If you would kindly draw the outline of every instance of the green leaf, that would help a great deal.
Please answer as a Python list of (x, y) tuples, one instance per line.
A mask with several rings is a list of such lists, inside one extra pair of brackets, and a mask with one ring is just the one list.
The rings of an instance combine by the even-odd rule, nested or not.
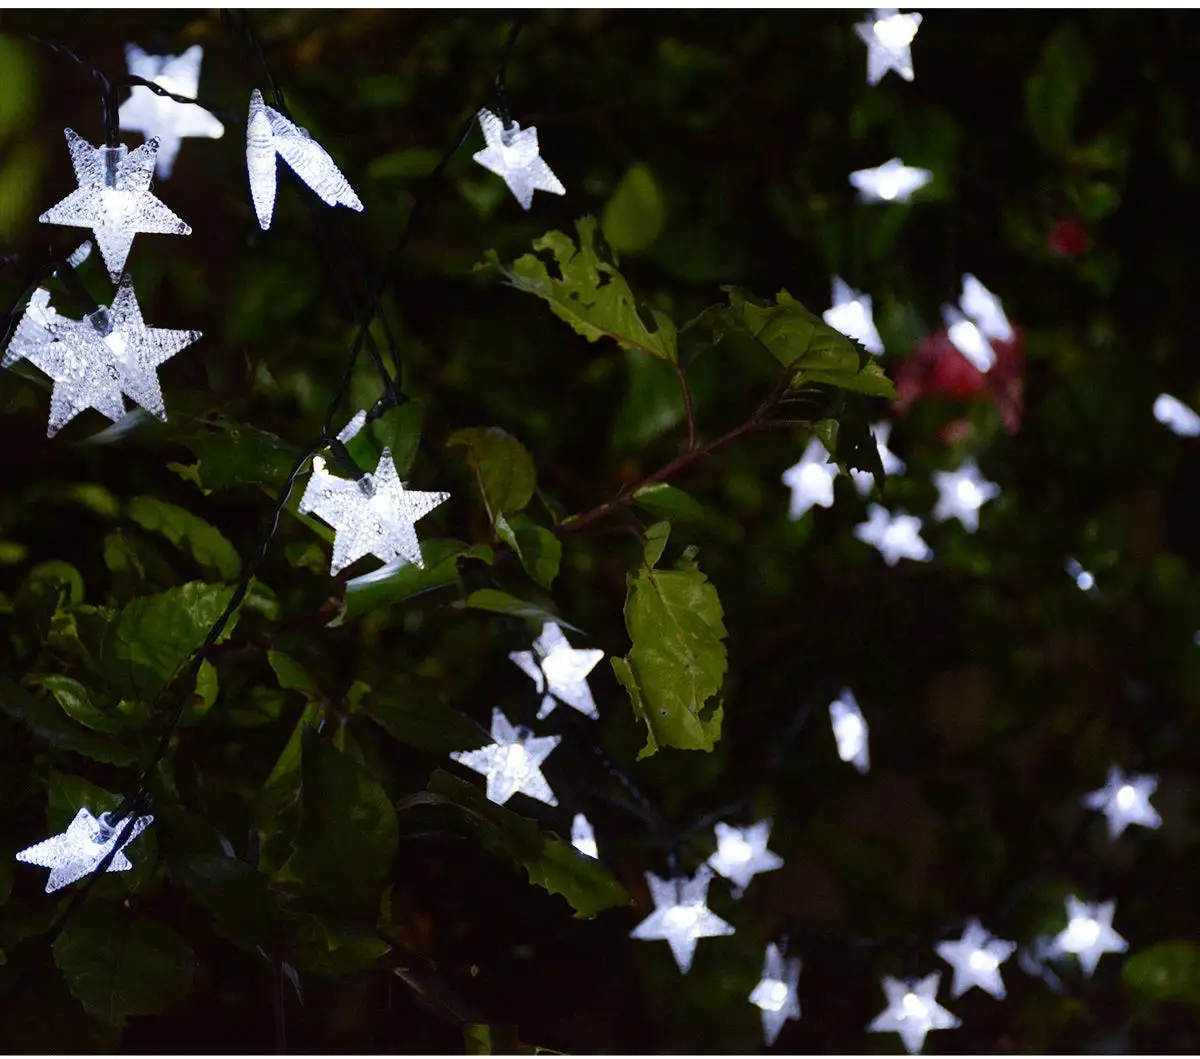
[(601, 230), (611, 246), (620, 253), (638, 253), (647, 249), (656, 241), (663, 227), (664, 211), (662, 192), (649, 167), (639, 162), (632, 165), (615, 188), (601, 215)]
[(53, 945), (54, 958), (71, 992), (88, 1012), (112, 1026), (122, 1026), (129, 1016), (157, 1014), (184, 997), (191, 987), (196, 965), (192, 951), (179, 936), (164, 925), (110, 904), (92, 901), (77, 910), (66, 922)]
[(118, 733), (126, 726), (126, 721), (121, 715), (101, 709), (94, 704), (87, 688), (77, 680), (63, 675), (49, 675), (29, 679), (29, 683), (47, 688), (53, 695), (66, 714), (86, 727), (96, 731)]
[(1172, 1001), (1200, 1006), (1200, 944), (1184, 941), (1159, 942), (1127, 959), (1122, 970), (1122, 978), (1126, 989), (1145, 1004)]
[(626, 658), (612, 658), (614, 673), (630, 697), (636, 715), (647, 725), (647, 742), (638, 759), (654, 754), (660, 746), (710, 751), (720, 737), (723, 707), (707, 705), (720, 689), (727, 666), (723, 613), (717, 591), (693, 563), (677, 571), (654, 568), (665, 546), (668, 524), (658, 523), (647, 532), (646, 559), (637, 574), (630, 577), (624, 618), (633, 646)]
[(517, 598), (500, 590), (490, 589), (480, 589), (470, 594), (465, 601), (465, 606), (542, 623), (552, 621), (563, 627), (578, 631), (582, 631), (543, 606)]
[(215, 419), (191, 427), (174, 439), (190, 449), (200, 459), (194, 470), (206, 491), (248, 484), (280, 487), (301, 455), (301, 450), (272, 434), (249, 425), (223, 419)]
[(467, 460), (477, 478), (490, 519), (494, 522), (498, 516), (522, 510), (529, 502), (536, 486), (536, 473), (531, 455), (519, 441), (499, 428), (470, 427), (456, 430), (446, 442), (446, 447), (464, 446), (467, 450)]
[(402, 149), (378, 156), (368, 165), (367, 172), (368, 176), (375, 179), (390, 179), (403, 180), (428, 176), (437, 165), (442, 154), (438, 149), (418, 146)]
[(402, 674), (388, 682), (388, 689), (366, 696), (362, 703), (363, 712), (400, 742), (440, 756), (459, 750), (476, 749), (491, 742), (490, 735), (473, 720), (443, 704), (432, 688), (421, 685), (413, 678)]
[(565, 1054), (539, 1046), (527, 1045), (519, 1039), (517, 1027), (509, 1024), (465, 1023), (462, 1028), (464, 1039), (465, 1051), (466, 1055), (561, 1055)]
[(127, 745), (109, 735), (91, 731), (76, 724), (66, 716), (61, 708), (48, 700), (35, 697), (10, 679), (0, 676), (0, 710), (26, 723), (37, 739), (48, 746), (77, 753), (103, 763), (123, 766), (135, 763), (142, 755), (142, 750)]
[(171, 858), (167, 864), (171, 879), (184, 890), (190, 898), (211, 916), (216, 932), (234, 944), (252, 951), (258, 946), (271, 947), (279, 927), (280, 916), (266, 877), (248, 864), (228, 856), (197, 854)]
[(232, 545), (215, 527), (185, 509), (150, 496), (139, 496), (130, 501), (128, 512), (130, 518), (146, 530), (162, 534), (175, 546), (188, 551), (209, 576), (221, 580), (232, 581), (238, 576), (241, 566), (239, 557)]
[(612, 445), (615, 453), (639, 453), (651, 442), (685, 421), (685, 411), (678, 377), (672, 365), (661, 359), (647, 356), (637, 350), (625, 353), (627, 385), (626, 392), (612, 429)]
[(1046, 43), (1038, 68), (1030, 77), (1026, 86), (1026, 105), (1031, 128), (1035, 137), (1044, 149), (1053, 154), (1061, 154), (1070, 147), (1074, 119), (1082, 91), (1094, 73), (1094, 65), (1073, 24), (1069, 22), (1061, 26)]
[(630, 901), (625, 890), (598, 861), (581, 853), (554, 833), (542, 833), (535, 823), (491, 802), (476, 787), (441, 770), (435, 770), (427, 790), (411, 796), (397, 806), (398, 813), (420, 806), (451, 806), (460, 812), (481, 844), (496, 855), (513, 860), (524, 867), (532, 883), (546, 889), (549, 893), (562, 895), (575, 910), (576, 918), (588, 918), (607, 908), (629, 905)]
[(633, 495), (633, 502), (652, 516), (657, 518), (685, 522), (697, 522), (705, 520), (705, 512), (699, 503), (687, 493), (666, 483), (655, 483), (642, 488)]
[(868, 422), (863, 405), (848, 404), (843, 413), (836, 436), (836, 448), (832, 453), (842, 472), (848, 474), (855, 469), (872, 473), (876, 487), (883, 489), (886, 478), (877, 443)]
[(285, 948), (287, 960), (299, 970), (320, 975), (347, 975), (370, 967), (391, 950), (391, 946), (377, 936), (334, 926), (321, 917), (310, 914), (294, 914), (289, 917), (294, 926)]
[(320, 689), (304, 667), (289, 656), (279, 650), (268, 650), (267, 658), (281, 687), (285, 689), (297, 691), (310, 701), (323, 699)]
[(562, 555), (562, 543), (552, 531), (534, 522), (522, 513), (517, 513), (509, 520), (499, 514), (495, 521), (497, 536), (516, 552), (526, 572), (542, 587), (548, 590), (558, 573)]
[(511, 286), (542, 298), (558, 316), (591, 342), (607, 337), (619, 343), (623, 348), (636, 350), (674, 362), (677, 358), (676, 325), (660, 311), (649, 311), (644, 317), (639, 311), (635, 297), (617, 267), (616, 257), (598, 232), (594, 217), (582, 217), (576, 221), (579, 247), (564, 233), (552, 230), (532, 243), (535, 252), (548, 251), (556, 267), (554, 276), (548, 270), (548, 261), (536, 253), (523, 255), (509, 267), (503, 266), (493, 249), (475, 269), (508, 282)]
[(181, 723), (188, 725), (199, 723), (215, 703), (219, 690), (218, 676), (215, 668), (207, 659), (202, 661), (197, 671), (194, 690), (184, 710)]
[(348, 452), (359, 466), (373, 470), (377, 465), (385, 447), (390, 450), (399, 478), (406, 479), (418, 450), (424, 422), (424, 404), (419, 400), (409, 400), (388, 410), (357, 433), (346, 445)]

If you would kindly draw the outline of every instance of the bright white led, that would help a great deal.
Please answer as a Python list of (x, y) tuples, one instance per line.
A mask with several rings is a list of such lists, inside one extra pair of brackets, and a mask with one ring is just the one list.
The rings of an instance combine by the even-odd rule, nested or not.
[(869, 771), (868, 726), (852, 692), (847, 688), (843, 688), (839, 698), (830, 704), (829, 709), (832, 727), (840, 759), (853, 764), (862, 773)]
[(1120, 953), (1127, 951), (1128, 943), (1113, 930), (1111, 923), (1115, 908), (1115, 900), (1093, 905), (1081, 901), (1073, 895), (1066, 898), (1068, 925), (1053, 941), (1053, 951), (1075, 954), (1085, 977), (1091, 977), (1102, 955), (1107, 952)]
[(511, 652), (509, 658), (534, 681), (537, 692), (543, 696), (538, 715), (539, 719), (546, 718), (559, 701), (592, 718), (599, 717), (586, 677), (605, 655), (601, 649), (573, 649), (560, 628), (555, 622), (545, 622), (532, 651)]
[(868, 1025), (869, 1032), (895, 1032), (899, 1034), (908, 1052), (915, 1055), (921, 1051), (925, 1037), (931, 1030), (950, 1029), (962, 1025), (960, 1020), (937, 1003), (936, 996), (941, 972), (936, 972), (923, 979), (904, 982), (885, 975), (882, 982), (888, 1003), (887, 1008)]
[(1014, 332), (1004, 312), (1001, 301), (972, 274), (964, 274), (962, 282), (962, 291), (959, 301), (960, 308), (977, 326), (984, 339), (1010, 343), (1014, 337)]
[(942, 312), (948, 336), (952, 344), (978, 371), (986, 373), (994, 366), (996, 358), (993, 348), (978, 326), (952, 305), (943, 305)]
[(592, 826), (584, 814), (578, 812), (574, 817), (572, 825), (572, 844), (577, 851), (593, 859), (598, 859), (598, 850)]
[(1148, 800), (1157, 788), (1158, 777), (1146, 775), (1126, 775), (1117, 765), (1111, 765), (1106, 784), (1103, 788), (1087, 793), (1082, 802), (1086, 807), (1103, 812), (1107, 817), (1110, 836), (1115, 841), (1129, 824), (1136, 824), (1157, 830), (1161, 824), (1161, 817)]
[(938, 954), (954, 968), (951, 994), (954, 999), (976, 986), (998, 999), (1003, 999), (1006, 991), (999, 971), (1000, 965), (1011, 957), (1017, 948), (1015, 943), (994, 938), (983, 928), (977, 919), (970, 919), (959, 940), (938, 943), (935, 947)]
[(918, 12), (901, 14), (895, 9), (876, 9), (869, 20), (855, 25), (856, 33), (868, 48), (867, 82), (872, 86), (878, 84), (889, 70), (893, 70), (904, 79), (911, 82), (914, 78), (911, 54), (911, 46), (923, 17)]
[(1064, 565), (1065, 570), (1072, 578), (1080, 590), (1090, 594), (1096, 594), (1096, 584), (1094, 576), (1083, 568), (1075, 558), (1069, 556)]
[(852, 289), (839, 276), (834, 276), (832, 282), (832, 307), (823, 313), (824, 322), (846, 336), (862, 344), (872, 355), (883, 354), (883, 346), (872, 317), (872, 302), (870, 296)]
[(487, 146), (474, 154), (474, 160), (488, 170), (502, 177), (524, 210), (530, 210), (535, 189), (564, 196), (565, 188), (540, 155), (536, 127), (523, 130), (515, 121), (507, 128), (499, 117), (484, 108), (477, 117)]
[[(86, 808), (80, 808), (65, 832), (47, 839), (17, 853), (16, 860), (52, 869), (45, 887), (45, 893), (51, 893), (80, 879), (94, 871), (116, 845), (128, 822), (124, 820), (112, 825), (106, 812), (97, 818)], [(132, 864), (123, 850), (154, 821), (151, 815), (141, 815), (136, 818), (128, 837), (110, 861), (106, 870), (112, 872), (131, 870)]]
[(802, 517), (815, 505), (827, 508), (833, 505), (834, 499), (833, 479), (838, 475), (838, 465), (827, 462), (828, 454), (819, 440), (814, 437), (809, 442), (799, 462), (784, 472), (780, 479), (791, 491), (789, 518), (794, 521)]
[(854, 534), (858, 539), (876, 548), (889, 566), (894, 565), (902, 558), (918, 561), (930, 561), (933, 556), (932, 551), (920, 536), (921, 518), (900, 513), (893, 516), (883, 506), (872, 504), (868, 507), (869, 520), (854, 527)]
[(849, 178), (851, 183), (859, 192), (860, 201), (864, 203), (879, 202), (908, 202), (912, 194), (932, 181), (933, 173), (923, 169), (905, 166), (899, 158), (894, 158), (880, 166), (852, 172)]
[(798, 977), (801, 969), (801, 962), (799, 958), (784, 959), (777, 946), (771, 943), (766, 951), (762, 978), (749, 996), (750, 1002), (760, 1008), (765, 1042), (769, 1047), (774, 1044), (785, 1022), (801, 1018), (801, 1012), (797, 994)]
[(1200, 436), (1200, 416), (1195, 411), (1173, 396), (1164, 393), (1159, 395), (1154, 402), (1153, 411), (1154, 418), (1178, 436), (1187, 437)]
[[(886, 420), (875, 424), (871, 428), (885, 476), (905, 474), (906, 466), (888, 447), (892, 426), (891, 422)], [(865, 497), (871, 490), (875, 483), (874, 477), (869, 471), (853, 470), (851, 476), (859, 495)]]
[(974, 461), (969, 459), (963, 462), (957, 470), (952, 472), (936, 471), (932, 476), (935, 485), (939, 492), (939, 497), (933, 513), (934, 519), (941, 521), (956, 517), (969, 532), (975, 532), (978, 527), (980, 506), (1000, 496), (999, 486), (983, 477)]
[(712, 871), (703, 865), (693, 879), (662, 880), (649, 871), (645, 875), (655, 907), (654, 912), (634, 928), (630, 936), (643, 940), (667, 940), (680, 970), (684, 975), (690, 970), (698, 938), (732, 935), (735, 929), (707, 908), (705, 901)]
[(718, 847), (708, 860), (708, 864), (718, 873), (733, 882), (738, 889), (733, 896), (738, 897), (756, 874), (777, 869), (783, 865), (783, 859), (766, 848), (772, 824), (770, 820), (764, 820), (745, 828), (737, 828), (721, 823), (714, 825)]
[(502, 805), (518, 792), (553, 806), (557, 805), (557, 799), (541, 771), (540, 765), (561, 741), (561, 736), (534, 737), (530, 731), (513, 727), (498, 707), (493, 712), (491, 731), (492, 744), (481, 749), (450, 753), (451, 759), (487, 777), (486, 793), (489, 800)]

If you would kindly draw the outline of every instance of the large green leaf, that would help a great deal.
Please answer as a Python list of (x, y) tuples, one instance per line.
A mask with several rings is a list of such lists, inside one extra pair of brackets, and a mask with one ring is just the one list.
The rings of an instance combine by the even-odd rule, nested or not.
[(654, 483), (638, 490), (633, 496), (633, 502), (652, 516), (657, 518), (678, 521), (696, 522), (704, 520), (705, 514), (703, 508), (695, 499), (681, 489), (666, 483)]
[(320, 700), (322, 696), (319, 687), (304, 667), (282, 651), (270, 650), (267, 654), (268, 661), (276, 676), (281, 688), (297, 691), (310, 701)]
[(660, 746), (710, 751), (720, 737), (723, 707), (708, 704), (721, 688), (727, 665), (723, 612), (717, 592), (693, 562), (685, 561), (678, 570), (656, 569), (666, 542), (668, 523), (657, 523), (648, 530), (644, 564), (629, 579), (624, 618), (633, 646), (626, 658), (612, 658), (614, 674), (629, 694), (636, 715), (647, 725), (647, 742), (638, 759), (654, 754)]
[(536, 486), (536, 473), (531, 454), (518, 440), (499, 428), (470, 427), (456, 430), (445, 443), (447, 447), (465, 446), (468, 462), (476, 476), (491, 520), (495, 521), (497, 517), (522, 510), (529, 502)]
[(595, 217), (577, 219), (578, 249), (568, 235), (553, 230), (533, 241), (534, 252), (548, 251), (556, 268), (553, 276), (548, 269), (548, 261), (537, 253), (525, 254), (506, 268), (492, 250), (476, 268), (546, 301), (553, 312), (591, 342), (607, 337), (623, 346), (672, 361), (677, 360), (676, 327), (665, 313), (647, 309), (643, 315), (628, 284), (618, 270), (616, 256), (598, 232)]
[(577, 918), (587, 918), (605, 909), (629, 904), (629, 897), (624, 889), (598, 861), (581, 853), (554, 833), (542, 833), (535, 823), (491, 802), (476, 787), (441, 770), (436, 770), (431, 778), (427, 791), (410, 796), (397, 806), (398, 813), (419, 806), (451, 806), (460, 812), (481, 844), (497, 855), (513, 860), (525, 868), (531, 882), (554, 894), (560, 894), (573, 906)]
[(662, 192), (652, 172), (645, 164), (638, 162), (630, 166), (606, 203), (601, 216), (601, 229), (610, 246), (622, 253), (639, 253), (649, 248), (661, 233), (664, 220), (664, 209)]
[(6, 677), (0, 675), (0, 710), (24, 722), (39, 740), (49, 746), (74, 752), (104, 763), (122, 766), (132, 764), (140, 758), (143, 752), (135, 746), (131, 746), (113, 736), (84, 728), (70, 720), (56, 703), (33, 695)]
[(548, 590), (558, 573), (562, 555), (562, 543), (552, 531), (535, 523), (522, 512), (506, 519), (502, 514), (496, 517), (495, 526), (498, 537), (512, 548), (517, 555), (526, 571), (539, 585)]
[(390, 449), (397, 473), (401, 479), (406, 479), (416, 456), (424, 422), (424, 403), (418, 400), (410, 400), (389, 409), (346, 443), (346, 447), (351, 456), (361, 468), (375, 470), (384, 448)]
[(160, 533), (176, 546), (188, 550), (207, 575), (220, 580), (231, 581), (237, 578), (241, 565), (237, 552), (221, 532), (201, 518), (178, 506), (149, 496), (139, 496), (129, 502), (128, 517), (148, 531)]
[(169, 875), (193, 900), (211, 916), (217, 933), (236, 945), (252, 951), (259, 946), (269, 947), (273, 944), (279, 927), (279, 909), (270, 891), (267, 878), (248, 864), (228, 856), (194, 854), (170, 858), (168, 862)]
[(491, 737), (475, 721), (445, 705), (431, 688), (422, 686), (414, 678), (402, 674), (388, 682), (386, 689), (365, 695), (361, 709), (398, 741), (440, 756), (459, 750), (475, 749), (488, 744)]
[(371, 967), (392, 947), (376, 935), (335, 925), (323, 917), (305, 913), (293, 913), (288, 916), (289, 934), (284, 950), (287, 960), (299, 970), (320, 975), (344, 975)]
[(1174, 1001), (1200, 1006), (1200, 945), (1190, 941), (1159, 942), (1127, 959), (1122, 970), (1122, 979), (1127, 990), (1144, 1002)]
[(249, 425), (221, 418), (192, 424), (175, 436), (176, 440), (190, 449), (200, 460), (191, 468), (175, 468), (206, 490), (249, 484), (277, 487), (282, 484), (301, 454), (301, 449), (270, 433)]
[(500, 590), (494, 589), (479, 589), (465, 599), (465, 606), (541, 623), (549, 621), (555, 622), (561, 626), (578, 631), (577, 627), (567, 622), (543, 605), (520, 599)]
[(66, 714), (87, 728), (112, 734), (119, 733), (127, 726), (129, 718), (117, 711), (103, 709), (95, 704), (88, 689), (79, 681), (64, 675), (48, 675), (28, 678), (28, 682), (45, 688), (51, 692)]

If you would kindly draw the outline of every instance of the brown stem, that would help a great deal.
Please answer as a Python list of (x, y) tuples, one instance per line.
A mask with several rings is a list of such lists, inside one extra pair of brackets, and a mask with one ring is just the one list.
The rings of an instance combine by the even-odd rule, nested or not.
[(687, 451), (692, 451), (695, 447), (696, 442), (695, 435), (695, 418), (691, 391), (684, 367), (676, 360), (674, 366), (680, 386), (685, 412), (687, 428)]

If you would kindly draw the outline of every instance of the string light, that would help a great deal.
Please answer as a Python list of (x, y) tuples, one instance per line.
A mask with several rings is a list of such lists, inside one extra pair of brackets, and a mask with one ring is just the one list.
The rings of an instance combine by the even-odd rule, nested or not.
[(133, 866), (123, 850), (153, 822), (152, 815), (140, 815), (135, 819), (126, 840), (117, 848), (123, 828), (110, 823), (109, 814), (103, 813), (97, 818), (86, 808), (80, 808), (64, 833), (51, 837), (21, 851), (15, 855), (17, 861), (52, 869), (45, 887), (45, 893), (51, 893), (88, 875), (117, 847), (106, 869), (110, 872), (128, 871)]
[(853, 531), (858, 539), (876, 548), (889, 566), (893, 566), (902, 558), (925, 562), (932, 560), (933, 552), (920, 536), (922, 522), (920, 518), (901, 513), (893, 515), (880, 505), (872, 504), (868, 507), (869, 517), (867, 522), (858, 524)]
[(995, 364), (996, 356), (992, 346), (975, 322), (970, 319), (952, 305), (942, 305), (943, 320), (951, 343), (968, 361), (977, 370), (983, 373), (988, 372)]
[(1073, 557), (1068, 557), (1064, 565), (1066, 571), (1080, 590), (1090, 595), (1098, 595), (1098, 590), (1094, 576), (1088, 571)]
[(856, 33), (868, 48), (868, 60), (867, 79), (869, 86), (877, 85), (889, 70), (893, 70), (904, 79), (910, 82), (915, 78), (911, 56), (911, 46), (923, 17), (918, 13), (899, 14), (897, 9), (875, 9), (870, 20), (854, 25)]
[(1015, 943), (994, 938), (981, 925), (976, 917), (968, 921), (960, 940), (941, 942), (935, 946), (938, 955), (953, 967), (954, 973), (950, 995), (956, 999), (975, 985), (999, 1000), (1004, 999), (1006, 992), (999, 969), (1001, 964), (1008, 960), (1018, 948)]
[(802, 517), (815, 505), (828, 508), (834, 503), (833, 479), (838, 475), (838, 466), (828, 461), (828, 455), (821, 442), (815, 436), (809, 442), (800, 461), (783, 473), (781, 480), (791, 491), (789, 518), (794, 521)]
[(534, 737), (528, 729), (513, 726), (497, 707), (493, 712), (491, 731), (492, 744), (476, 750), (450, 753), (451, 759), (487, 777), (486, 793), (489, 800), (502, 805), (518, 792), (552, 806), (558, 805), (557, 799), (541, 771), (540, 765), (561, 741), (561, 736)]
[(734, 934), (734, 928), (709, 910), (705, 902), (712, 872), (703, 865), (693, 878), (662, 879), (647, 871), (645, 876), (655, 907), (654, 912), (634, 928), (630, 936), (642, 940), (667, 940), (681, 973), (686, 974), (690, 970), (698, 939)]
[(956, 517), (969, 532), (975, 532), (978, 527), (980, 506), (1000, 496), (999, 486), (983, 477), (974, 461), (968, 458), (953, 472), (935, 471), (932, 476), (935, 485), (939, 492), (939, 497), (933, 513), (933, 519), (940, 521)]
[(772, 943), (767, 947), (762, 977), (749, 996), (750, 1002), (760, 1008), (765, 1041), (768, 1046), (774, 1045), (785, 1022), (801, 1018), (801, 1012), (797, 992), (801, 962), (799, 958), (784, 959), (776, 945)]
[(1115, 900), (1094, 905), (1081, 901), (1073, 894), (1066, 898), (1068, 925), (1052, 942), (1052, 951), (1074, 954), (1077, 958), (1084, 976), (1090, 978), (1093, 974), (1103, 953), (1124, 953), (1129, 945), (1112, 927), (1112, 919), (1115, 909)]
[(739, 897), (755, 875), (780, 868), (784, 863), (783, 858), (766, 848), (772, 824), (770, 820), (764, 820), (745, 828), (735, 828), (720, 822), (714, 826), (718, 847), (706, 862), (717, 873), (733, 882), (736, 886), (735, 897)]
[(555, 622), (545, 622), (532, 651), (511, 652), (508, 657), (534, 681), (538, 693), (543, 695), (537, 719), (543, 719), (551, 713), (559, 701), (594, 719), (599, 715), (586, 677), (605, 655), (601, 649), (573, 649), (560, 628)]
[(584, 814), (576, 813), (573, 819), (571, 837), (574, 848), (584, 855), (594, 859), (598, 859), (598, 849), (592, 826)]
[[(886, 476), (902, 475), (906, 469), (905, 463), (893, 454), (888, 445), (893, 424), (889, 421), (883, 421), (873, 425), (872, 432), (883, 469)], [(852, 470), (851, 475), (859, 495), (865, 497), (874, 486), (874, 476), (870, 471)]]
[(1114, 840), (1119, 837), (1128, 825), (1135, 824), (1155, 830), (1161, 826), (1161, 817), (1149, 802), (1149, 798), (1157, 788), (1158, 781), (1157, 777), (1145, 775), (1125, 775), (1117, 765), (1110, 765), (1106, 785), (1102, 788), (1087, 794), (1083, 799), (1084, 806), (1104, 813), (1107, 818), (1110, 837)]
[(973, 275), (968, 273), (963, 276), (959, 305), (963, 312), (972, 319), (985, 339), (1010, 343), (1014, 338), (1014, 332), (1004, 312), (1001, 301)]
[(852, 172), (849, 178), (851, 183), (859, 192), (860, 201), (864, 203), (885, 202), (907, 203), (914, 193), (931, 182), (934, 175), (928, 170), (905, 166), (899, 158), (894, 158), (879, 166)]
[(843, 688), (838, 699), (834, 700), (829, 707), (831, 722), (839, 756), (844, 762), (851, 763), (863, 774), (869, 771), (870, 765), (868, 741), (869, 728), (852, 692), (847, 688)]
[(902, 981), (886, 976), (881, 981), (888, 1001), (888, 1007), (869, 1024), (868, 1032), (895, 1032), (899, 1034), (908, 1052), (915, 1055), (922, 1050), (925, 1037), (931, 1030), (950, 1029), (961, 1026), (961, 1021), (936, 1002), (936, 995), (940, 979), (940, 971), (919, 980)]
[(506, 127), (499, 117), (486, 109), (481, 109), (477, 117), (487, 146), (474, 154), (474, 161), (503, 179), (523, 209), (530, 210), (534, 191), (538, 190), (565, 196), (565, 188), (540, 155), (536, 128), (531, 126), (523, 131), (515, 121)]
[(1178, 436), (1185, 437), (1200, 436), (1200, 416), (1195, 411), (1173, 396), (1163, 393), (1156, 398), (1153, 407), (1154, 418)]
[(850, 287), (838, 275), (832, 278), (832, 307), (823, 313), (824, 322), (847, 337), (860, 343), (873, 355), (883, 354), (884, 349), (873, 319), (871, 297)]

